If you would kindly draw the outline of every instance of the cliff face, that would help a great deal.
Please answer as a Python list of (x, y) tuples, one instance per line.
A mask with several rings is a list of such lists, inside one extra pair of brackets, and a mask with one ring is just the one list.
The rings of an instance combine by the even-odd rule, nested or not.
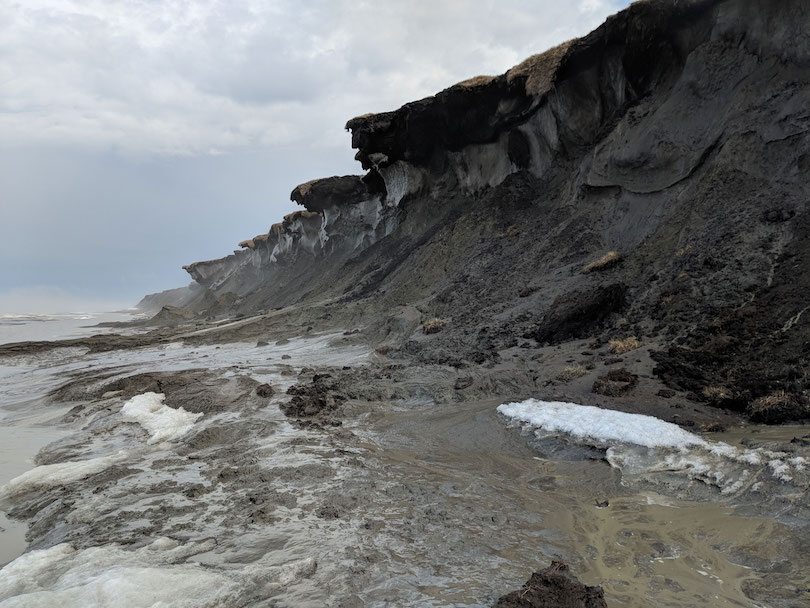
[(398, 222), (396, 204), (388, 201), (384, 191), (369, 185), (360, 176), (345, 176), (314, 180), (295, 188), (290, 197), (306, 209), (284, 216), (282, 222), (272, 225), (269, 232), (239, 243), (241, 249), (222, 259), (195, 263), (184, 267), (196, 282), (219, 296), (225, 296), (229, 304), (236, 298), (245, 310), (261, 307), (285, 305), (298, 300), (312, 289), (312, 282), (336, 269), (348, 258), (390, 234)]
[[(658, 376), (671, 386), (740, 409), (757, 399), (785, 389), (800, 402), (810, 381), (806, 374), (810, 323), (805, 294), (810, 286), (810, 240), (807, 227), (810, 171), (810, 6), (800, 0), (649, 0), (633, 4), (587, 36), (531, 58), (501, 76), (474, 78), (392, 112), (358, 117), (346, 123), (366, 175), (327, 178), (298, 186), (291, 197), (306, 209), (289, 216), (227, 258), (187, 266), (192, 278), (209, 291), (209, 300), (245, 312), (303, 302), (362, 303), (366, 323), (383, 327), (376, 335), (413, 357), (458, 365), (495, 361), (504, 346), (635, 335), (657, 346)], [(447, 329), (429, 342), (415, 338), (413, 317), (447, 319)], [(623, 261), (584, 274), (581, 267), (615, 250)]]

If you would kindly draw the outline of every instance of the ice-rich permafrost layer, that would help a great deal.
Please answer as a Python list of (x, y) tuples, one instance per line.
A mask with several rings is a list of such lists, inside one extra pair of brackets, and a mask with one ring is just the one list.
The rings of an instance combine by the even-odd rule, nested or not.
[[(392, 112), (357, 117), (346, 123), (366, 175), (325, 178), (296, 187), (291, 197), (304, 207), (223, 259), (192, 264), (186, 270), (207, 292), (196, 310), (214, 314), (253, 313), (296, 303), (316, 305), (312, 323), (348, 306), (368, 337), (417, 360), (464, 366), (496, 361), (499, 349), (520, 343), (532, 347), (583, 339), (602, 341), (634, 335), (653, 351), (656, 378), (668, 387), (719, 406), (741, 411), (763, 396), (788, 405), (756, 415), (767, 421), (806, 417), (810, 268), (810, 134), (810, 8), (801, 0), (702, 0), (637, 2), (588, 35), (531, 58), (500, 76), (474, 78)], [(606, 270), (582, 273), (581, 268), (614, 250), (622, 261)], [(435, 316), (446, 321), (444, 331), (422, 340), (419, 324)]]

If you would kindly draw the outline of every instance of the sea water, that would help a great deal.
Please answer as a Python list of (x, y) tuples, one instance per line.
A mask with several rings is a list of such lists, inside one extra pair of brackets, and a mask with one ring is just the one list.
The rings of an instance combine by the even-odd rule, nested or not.
[(94, 327), (97, 323), (130, 321), (136, 318), (137, 310), (112, 312), (77, 312), (46, 314), (32, 314), (0, 313), (0, 344), (29, 341), (57, 340), (81, 337), (103, 332), (110, 332), (109, 328)]
[[(0, 487), (35, 466), (32, 459), (42, 447), (64, 436), (65, 431), (53, 425), (53, 420), (64, 412), (57, 408), (42, 409), (38, 401), (46, 391), (55, 386), (52, 377), (33, 367), (19, 366), (0, 366), (0, 417)], [(92, 326), (98, 323), (133, 320), (134, 310), (115, 312), (81, 312), (46, 314), (30, 314), (0, 313), (0, 344), (28, 341), (54, 340), (80, 337), (111, 330)], [(10, 561), (22, 553), (25, 547), (25, 524), (10, 520), (0, 510), (0, 565)]]

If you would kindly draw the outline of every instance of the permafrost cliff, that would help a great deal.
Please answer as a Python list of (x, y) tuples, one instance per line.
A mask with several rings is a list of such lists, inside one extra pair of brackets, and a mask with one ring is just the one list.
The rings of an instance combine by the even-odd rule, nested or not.
[[(765, 396), (786, 395), (788, 407), (759, 416), (768, 421), (807, 416), (806, 399), (810, 319), (806, 294), (810, 288), (810, 134), (810, 5), (802, 0), (652, 0), (637, 2), (588, 35), (530, 58), (501, 76), (473, 78), (392, 112), (357, 117), (346, 123), (365, 175), (318, 179), (294, 188), (291, 198), (304, 208), (272, 226), (269, 232), (240, 243), (242, 249), (222, 259), (191, 264), (185, 268), (206, 291), (196, 309), (206, 315), (262, 312), (295, 304), (308, 310), (313, 323), (348, 322), (364, 329), (367, 338), (420, 361), (461, 367), (497, 361), (502, 350), (519, 344), (532, 349), (581, 339), (600, 341), (634, 335), (653, 348), (656, 377), (668, 387), (727, 408), (744, 409)], [(426, 337), (419, 326), (434, 316), (445, 321), (445, 331)], [(621, 261), (585, 273), (581, 269), (610, 251)]]

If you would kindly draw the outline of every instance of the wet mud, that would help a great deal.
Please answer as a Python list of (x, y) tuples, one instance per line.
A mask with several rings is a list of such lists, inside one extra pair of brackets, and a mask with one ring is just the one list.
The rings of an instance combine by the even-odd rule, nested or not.
[[(42, 395), (36, 407), (59, 415), (55, 425), (65, 436), (39, 451), (35, 469), (1, 491), (2, 510), (27, 525), (28, 556), (51, 560), (66, 576), (55, 581), (28, 568), (38, 585), (65, 599), (64, 579), (82, 580), (81, 592), (95, 592), (90, 581), (123, 574), (123, 569), (136, 566), (152, 576), (197, 576), (210, 595), (194, 605), (273, 606), (488, 606), (554, 560), (566, 562), (583, 584), (602, 587), (609, 606), (795, 606), (806, 600), (810, 579), (806, 554), (806, 488), (779, 482), (765, 470), (756, 478), (782, 500), (782, 514), (757, 509), (752, 489), (728, 494), (681, 471), (626, 473), (610, 463), (604, 447), (546, 437), (508, 422), (495, 411), (501, 399), (467, 399), (483, 383), (480, 376), (458, 389), (459, 371), (441, 366), (407, 367), (383, 361), (360, 346), (346, 346), (338, 334), (300, 339), (260, 348), (250, 344), (195, 345), (169, 344), (113, 353), (51, 353), (38, 369), (30, 359), (4, 361), (19, 372), (2, 386), (8, 396), (25, 384)], [(157, 389), (166, 393), (165, 405), (198, 415), (190, 431), (174, 440), (151, 444), (148, 429), (122, 415), (123, 406), (134, 396)], [(741, 444), (759, 436), (759, 448), (792, 445), (787, 435), (806, 432), (796, 427), (782, 436), (734, 429), (713, 436)], [(13, 579), (16, 561), (0, 570), (0, 601), (25, 592)], [(329, 401), (328, 409), (306, 412), (307, 400)], [(507, 386), (508, 371), (494, 369), (492, 378)], [(275, 389), (262, 397), (255, 390), (266, 383)], [(169, 594), (160, 601), (183, 605)], [(272, 573), (259, 580), (257, 569)]]

